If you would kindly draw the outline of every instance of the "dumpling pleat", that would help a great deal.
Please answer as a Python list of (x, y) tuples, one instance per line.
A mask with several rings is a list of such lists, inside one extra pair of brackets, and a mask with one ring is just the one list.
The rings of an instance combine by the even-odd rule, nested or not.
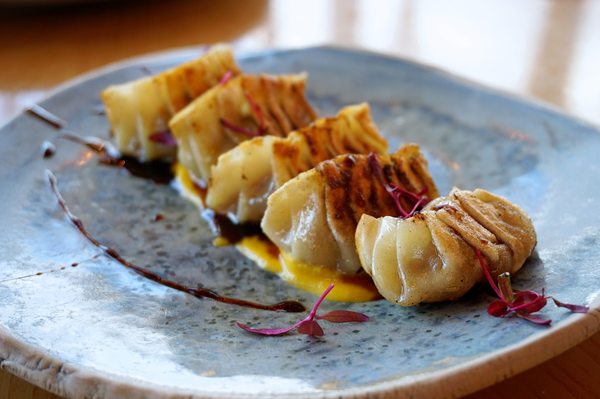
[(162, 133), (168, 131), (168, 123), (171, 118), (193, 100), (218, 83), (221, 78), (228, 72), (235, 76), (241, 72), (235, 61), (231, 50), (228, 46), (216, 45), (199, 58), (152, 76), (142, 78), (127, 83), (109, 86), (101, 94), (117, 147), (123, 154), (137, 157), (142, 160), (171, 159), (175, 156), (175, 147), (155, 142), (150, 137), (155, 133)]
[[(296, 259), (309, 264), (318, 265), (337, 270), (346, 274), (356, 274), (362, 271), (360, 259), (356, 251), (355, 234), (358, 222), (363, 215), (370, 215), (374, 217), (391, 216), (399, 216), (401, 213), (393, 199), (386, 190), (386, 184), (390, 183), (406, 189), (413, 187), (418, 189), (427, 188), (427, 192), (436, 195), (437, 189), (430, 178), (415, 175), (404, 176), (400, 163), (404, 161), (400, 154), (410, 157), (416, 162), (426, 162), (416, 145), (408, 144), (393, 155), (370, 155), (352, 154), (342, 155), (320, 163), (314, 168), (299, 175), (282, 186), (271, 195), (261, 225), (267, 236), (277, 245), (285, 251), (287, 246), (282, 244), (277, 234), (271, 234), (276, 230), (273, 226), (278, 224), (277, 215), (272, 209), (289, 206), (283, 202), (286, 197), (279, 194), (284, 191), (288, 191), (290, 196), (308, 187), (302, 182), (308, 178), (315, 183), (309, 187), (323, 194), (323, 212), (326, 216), (326, 222), (321, 225), (305, 224), (312, 232), (328, 230), (327, 238), (332, 237), (339, 257), (331, 260), (327, 263), (321, 263), (312, 253), (303, 253), (304, 257)], [(296, 203), (295, 218), (300, 218), (303, 211), (308, 209), (313, 204), (305, 203)], [(321, 233), (310, 233), (311, 239), (320, 240)], [(384, 171), (381, 176), (374, 162)], [(315, 241), (314, 246), (318, 247), (320, 243)], [(404, 147), (410, 147), (410, 151), (405, 151)]]
[[(276, 76), (262, 75), (242, 75), (231, 79), (224, 84), (217, 85), (195, 100), (176, 115), (169, 123), (170, 129), (178, 142), (187, 136), (194, 136), (196, 145), (200, 147), (195, 152), (202, 154), (202, 158), (196, 158), (194, 165), (183, 162), (183, 166), (194, 174), (197, 180), (209, 182), (212, 165), (216, 164), (219, 156), (237, 145), (254, 137), (263, 135), (286, 136), (297, 126), (285, 122), (288, 110), (280, 106), (284, 100), (294, 104), (294, 112), (302, 117), (305, 126), (315, 119), (316, 114), (304, 97), (305, 74)], [(184, 149), (178, 148), (178, 159), (192, 159), (183, 153)], [(278, 117), (285, 123), (281, 124), (272, 116), (272, 112), (280, 113), (283, 108), (283, 114)]]
[[(454, 189), (448, 196), (433, 200), (419, 213), (406, 219), (392, 218), (398, 222), (397, 232), (385, 234), (393, 235), (397, 242), (397, 259), (393, 263), (383, 257), (377, 257), (375, 251), (381, 241), (387, 242), (389, 238), (375, 233), (372, 225), (391, 218), (385, 217), (377, 220), (363, 215), (356, 231), (356, 244), (363, 269), (373, 276), (374, 282), (382, 278), (391, 282), (389, 268), (396, 268), (399, 278), (398, 287), (387, 287), (379, 291), (389, 300), (404, 306), (414, 305), (423, 302), (434, 302), (458, 299), (484, 277), (476, 254), (479, 250), (486, 259), (492, 276), (497, 276), (504, 272), (514, 272), (521, 268), (535, 246), (535, 233), (532, 222), (521, 208), (505, 199), (480, 189), (471, 192)], [(395, 290), (401, 293), (398, 298), (390, 294)], [(377, 276), (378, 271), (385, 273), (384, 277)]]
[[(299, 174), (314, 167), (320, 162), (351, 151), (360, 146), (365, 152), (387, 152), (387, 143), (379, 134), (369, 115), (369, 109), (367, 103), (343, 108), (336, 117), (322, 118), (307, 126), (291, 133), (285, 138), (267, 136), (254, 138), (241, 143), (231, 150), (221, 155), (211, 170), (212, 175), (209, 186), (207, 198), (207, 205), (219, 213), (227, 213), (239, 222), (259, 222), (266, 207), (266, 198), (276, 189)], [(244, 173), (235, 166), (235, 162), (243, 162), (247, 167)], [(362, 121), (367, 121), (371, 123), (357, 123), (350, 125), (347, 121), (358, 121), (358, 117)], [(367, 139), (373, 146), (364, 144)], [(352, 146), (353, 141), (361, 144)], [(251, 201), (252, 207), (245, 203)]]

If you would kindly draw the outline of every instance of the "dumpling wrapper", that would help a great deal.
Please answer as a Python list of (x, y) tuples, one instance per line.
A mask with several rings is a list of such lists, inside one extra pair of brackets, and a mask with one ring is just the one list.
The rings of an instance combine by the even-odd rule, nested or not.
[(377, 128), (371, 117), (368, 104), (363, 104), (345, 107), (334, 117), (320, 118), (308, 126), (291, 133), (285, 138), (270, 136), (257, 137), (244, 142), (219, 157), (217, 164), (212, 167), (211, 178), (206, 199), (207, 206), (222, 214), (229, 214), (231, 218), (241, 223), (252, 222), (257, 223), (261, 220), (267, 205), (267, 199), (272, 192), (297, 175), (314, 167), (320, 162), (346, 153), (365, 154), (372, 153), (387, 153), (387, 142), (378, 132)]
[[(219, 156), (244, 141), (260, 135), (270, 135), (284, 137), (291, 132), (308, 125), (316, 119), (316, 114), (305, 97), (306, 74), (273, 76), (267, 75), (241, 75), (211, 89), (180, 112), (170, 121), (169, 126), (178, 143), (178, 159), (198, 184), (205, 185), (209, 182), (212, 166), (216, 163)], [(239, 128), (234, 130), (231, 126)], [(238, 131), (243, 129), (246, 133)]]
[[(350, 275), (359, 273), (362, 269), (355, 247), (354, 241), (356, 225), (363, 214), (367, 214), (377, 217), (388, 215), (399, 216), (399, 210), (375, 171), (368, 155), (344, 155), (322, 162), (314, 168), (301, 174), (284, 184), (269, 197), (266, 210), (261, 225), (264, 233), (283, 251), (289, 254), (293, 259), (317, 266), (331, 268)], [(417, 194), (425, 189), (429, 197), (438, 197), (438, 191), (427, 169), (427, 163), (416, 144), (408, 144), (399, 149), (394, 155), (377, 155), (376, 159), (384, 172), (385, 183), (396, 185)]]
[(225, 45), (217, 45), (212, 47), (201, 57), (158, 74), (122, 84), (109, 86), (101, 94), (117, 148), (122, 154), (136, 157), (144, 161), (165, 158), (173, 159), (176, 154), (176, 148), (150, 139), (153, 134), (168, 132), (168, 123), (171, 118), (193, 100), (215, 85), (229, 72), (234, 76), (239, 74), (240, 70), (236, 63), (230, 47)]
[(406, 307), (424, 302), (435, 302), (459, 299), (484, 277), (474, 251), (479, 250), (486, 259), (493, 277), (505, 272), (513, 273), (519, 270), (532, 252), (536, 242), (536, 236), (532, 222), (521, 208), (505, 199), (481, 189), (472, 192), (455, 189), (448, 196), (434, 200), (419, 213), (409, 218), (384, 217), (378, 218), (367, 215), (362, 217), (356, 230), (356, 246), (363, 268), (372, 278), (380, 293), (390, 301)]

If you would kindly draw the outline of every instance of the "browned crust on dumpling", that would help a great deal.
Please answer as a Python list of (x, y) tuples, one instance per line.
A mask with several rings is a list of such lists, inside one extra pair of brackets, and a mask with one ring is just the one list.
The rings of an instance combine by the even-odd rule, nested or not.
[(102, 91), (101, 98), (105, 105), (107, 117), (111, 124), (115, 143), (121, 154), (135, 156), (144, 160), (161, 159), (171, 159), (175, 154), (175, 148), (150, 140), (152, 134), (166, 130), (170, 119), (193, 100), (219, 83), (223, 76), (229, 72), (233, 76), (239, 75), (240, 70), (229, 47), (224, 45), (216, 45), (199, 58), (154, 75), (118, 85), (111, 85)]
[(476, 254), (478, 250), (486, 259), (489, 272), (495, 277), (505, 272), (514, 273), (520, 269), (536, 245), (536, 234), (531, 220), (521, 208), (505, 199), (481, 189), (472, 192), (453, 189), (448, 196), (435, 199), (419, 213), (406, 219), (389, 217), (375, 218), (366, 215), (359, 221), (355, 238), (357, 251), (362, 267), (373, 279), (380, 293), (390, 301), (406, 307), (424, 302), (456, 300), (485, 278)]
[[(306, 79), (290, 79), (267, 75), (243, 75), (241, 83), (242, 91), (251, 98), (261, 109), (264, 119), (265, 134), (285, 137), (288, 133), (308, 125), (318, 116), (305, 97)], [(259, 121), (255, 113), (251, 114), (258, 128)]]
[[(336, 117), (322, 118), (316, 123), (300, 129), (293, 134), (288, 140), (276, 141), (273, 145), (273, 157), (280, 171), (282, 167), (286, 172), (280, 174), (282, 178), (277, 185), (281, 185), (286, 181), (302, 172), (309, 170), (319, 163), (332, 158), (341, 154), (367, 154), (371, 152), (382, 153), (387, 152), (387, 142), (379, 133), (375, 124), (371, 117), (368, 104), (364, 103), (354, 106), (345, 107)], [(357, 131), (362, 134), (349, 134)]]
[(456, 232), (459, 239), (467, 243), (471, 248), (479, 250), (488, 261), (492, 275), (497, 275), (504, 272), (516, 272), (531, 254), (536, 243), (536, 235), (532, 222), (525, 212), (517, 205), (501, 197), (480, 188), (472, 191), (453, 189), (449, 195), (431, 203), (423, 210), (424, 214), (434, 217)]
[[(374, 217), (389, 216), (400, 216), (400, 212), (392, 198), (386, 190), (385, 183), (397, 186), (417, 194), (426, 188), (428, 196), (437, 197), (438, 191), (427, 169), (427, 164), (417, 144), (409, 144), (400, 148), (394, 155), (370, 155), (375, 156), (383, 171), (384, 183), (377, 177), (377, 172), (369, 161), (369, 156), (363, 155), (343, 155), (319, 164), (316, 169), (321, 175), (325, 183), (325, 201), (328, 215), (333, 216), (329, 221), (335, 225), (335, 230), (351, 238), (354, 236), (356, 226), (362, 215), (367, 214)], [(402, 205), (407, 209), (411, 208), (412, 204), (402, 199)]]
[(217, 162), (218, 156), (233, 148), (238, 144), (260, 135), (269, 135), (283, 137), (296, 130), (309, 124), (316, 118), (316, 114), (305, 97), (304, 93), (307, 77), (305, 73), (292, 75), (241, 75), (231, 79), (227, 82), (216, 86), (195, 100), (171, 119), (169, 126), (178, 143), (178, 159), (195, 179), (206, 183), (210, 177), (210, 168)]

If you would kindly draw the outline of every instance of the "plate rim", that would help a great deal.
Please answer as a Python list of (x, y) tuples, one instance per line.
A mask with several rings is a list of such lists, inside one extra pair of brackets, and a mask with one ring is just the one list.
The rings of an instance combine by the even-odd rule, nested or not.
[[(523, 340), (499, 350), (467, 360), (463, 363), (439, 370), (399, 377), (355, 387), (296, 394), (260, 394), (260, 397), (276, 398), (306, 396), (327, 398), (354, 397), (394, 398), (420, 396), (451, 397), (468, 394), (502, 381), (550, 359), (582, 342), (600, 330), (600, 295), (589, 304), (590, 310), (587, 314), (574, 314), (560, 324), (540, 331)], [(101, 384), (110, 390), (101, 391), (106, 397), (124, 393), (133, 398), (150, 396), (160, 398), (187, 396), (213, 399), (249, 397), (243, 394), (197, 391), (153, 384), (130, 377), (127, 378), (88, 366), (74, 365), (51, 356), (46, 349), (24, 341), (0, 324), (0, 367), (28, 382), (59, 395), (79, 397), (88, 383)], [(536, 98), (489, 86), (432, 65), (406, 57), (402, 57), (354, 47), (323, 45), (293, 48), (273, 48), (258, 50), (239, 49), (233, 44), (237, 59), (257, 58), (288, 53), (318, 50), (404, 62), (466, 87), (505, 98), (561, 116), (596, 131), (600, 131), (600, 125), (570, 113), (555, 105)], [(165, 50), (132, 57), (117, 61), (81, 74), (58, 85), (36, 104), (43, 105), (59, 93), (102, 75), (148, 62), (156, 63), (177, 59), (191, 58), (208, 46), (198, 45)], [(0, 132), (26, 113), (22, 109), (0, 126)]]

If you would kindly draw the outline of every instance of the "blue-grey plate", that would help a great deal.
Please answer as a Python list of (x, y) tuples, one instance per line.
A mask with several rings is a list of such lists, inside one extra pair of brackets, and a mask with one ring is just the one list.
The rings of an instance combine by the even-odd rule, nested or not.
[[(539, 239), (536, 251), (515, 279), (515, 288), (541, 290), (565, 302), (590, 304), (592, 311), (582, 316), (549, 305), (542, 313), (553, 320), (552, 327), (540, 327), (516, 318), (499, 319), (488, 316), (485, 309), (492, 298), (488, 290), (478, 287), (458, 302), (403, 308), (384, 301), (354, 304), (326, 302), (321, 310), (350, 309), (370, 315), (370, 322), (359, 324), (323, 324), (326, 335), (317, 339), (294, 333), (277, 338), (254, 336), (235, 327), (236, 320), (259, 327), (292, 324), (298, 315), (247, 309), (195, 298), (146, 280), (103, 255), (79, 234), (60, 211), (45, 178), (44, 169), (55, 171), (65, 199), (96, 238), (120, 251), (127, 259), (185, 284), (207, 286), (225, 294), (263, 302), (297, 299), (310, 307), (316, 296), (297, 290), (252, 264), (231, 248), (213, 248), (211, 233), (195, 208), (169, 187), (130, 176), (117, 168), (97, 164), (96, 156), (74, 143), (59, 140), (55, 129), (24, 113), (0, 129), (0, 363), (3, 368), (56, 393), (70, 397), (234, 397), (241, 396), (378, 397), (446, 397), (469, 393), (545, 360), (590, 336), (600, 328), (600, 132), (595, 128), (542, 105), (494, 92), (420, 64), (369, 53), (331, 48), (312, 48), (241, 55), (240, 63), (247, 72), (309, 72), (309, 96), (322, 114), (334, 114), (341, 106), (368, 100), (376, 121), (394, 148), (407, 141), (420, 143), (442, 193), (455, 185), (467, 189), (481, 187), (502, 195), (523, 206), (533, 219)], [(67, 128), (85, 135), (108, 137), (109, 128), (105, 116), (98, 114), (99, 93), (105, 86), (144, 76), (143, 66), (156, 72), (197, 55), (199, 50), (184, 50), (111, 66), (65, 85), (40, 104), (69, 122)], [(43, 160), (39, 147), (44, 140), (53, 140), (58, 147), (55, 157)], [(162, 221), (153, 221), (157, 212), (166, 216)]]

